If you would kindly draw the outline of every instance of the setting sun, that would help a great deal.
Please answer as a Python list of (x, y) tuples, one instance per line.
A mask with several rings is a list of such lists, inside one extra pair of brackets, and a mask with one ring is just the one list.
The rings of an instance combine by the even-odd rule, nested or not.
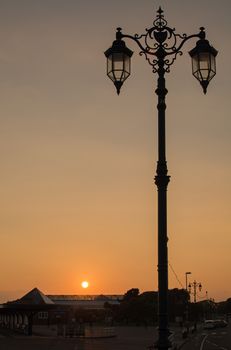
[(81, 284), (82, 288), (86, 288), (85, 289), (89, 287), (89, 282), (87, 281), (83, 281)]

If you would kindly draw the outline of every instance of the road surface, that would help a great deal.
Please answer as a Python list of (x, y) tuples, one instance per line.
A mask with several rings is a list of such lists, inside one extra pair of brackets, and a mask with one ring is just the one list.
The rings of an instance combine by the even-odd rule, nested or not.
[(182, 348), (182, 350), (231, 350), (231, 325), (230, 323), (227, 327), (208, 330), (204, 330), (195, 335), (195, 337), (185, 344)]

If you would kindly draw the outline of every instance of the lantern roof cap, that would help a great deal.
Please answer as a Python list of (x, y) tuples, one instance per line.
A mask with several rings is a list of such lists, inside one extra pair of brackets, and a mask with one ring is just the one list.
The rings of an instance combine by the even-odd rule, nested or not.
[(211, 46), (208, 40), (205, 39), (201, 39), (197, 41), (196, 45), (193, 49), (189, 51), (189, 55), (192, 57), (196, 54), (205, 53), (211, 53), (215, 58), (218, 53), (218, 52), (215, 48)]
[(115, 40), (114, 39), (112, 46), (107, 50), (104, 53), (107, 58), (112, 54), (117, 53), (123, 53), (130, 57), (133, 55), (133, 51), (128, 48), (123, 40), (119, 39)]

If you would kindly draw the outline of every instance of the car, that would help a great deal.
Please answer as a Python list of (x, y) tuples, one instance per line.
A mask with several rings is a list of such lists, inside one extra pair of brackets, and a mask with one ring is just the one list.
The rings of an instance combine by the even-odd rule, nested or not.
[(223, 319), (216, 319), (218, 320), (214, 320), (215, 324), (215, 327), (218, 328), (222, 328), (227, 326), (229, 324)]
[(205, 320), (204, 323), (203, 328), (206, 329), (212, 329), (216, 328), (216, 325), (214, 320)]
[(206, 320), (205, 319), (203, 328), (206, 329), (210, 329), (226, 327), (229, 324), (223, 319), (217, 319), (213, 320)]

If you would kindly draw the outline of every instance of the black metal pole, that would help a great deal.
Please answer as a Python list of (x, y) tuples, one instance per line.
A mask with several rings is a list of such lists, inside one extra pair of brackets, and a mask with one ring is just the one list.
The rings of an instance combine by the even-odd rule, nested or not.
[[(130, 74), (130, 69), (125, 70), (125, 61), (129, 64), (132, 51), (128, 49), (122, 39), (127, 38), (135, 41), (141, 50), (139, 55), (144, 55), (146, 59), (153, 69), (153, 73), (158, 73), (158, 82), (156, 92), (158, 99), (158, 157), (155, 181), (158, 192), (158, 326), (158, 339), (155, 345), (160, 350), (167, 350), (172, 346), (169, 340), (168, 313), (168, 247), (167, 224), (167, 187), (171, 177), (168, 174), (166, 158), (165, 125), (165, 111), (166, 109), (165, 98), (168, 91), (165, 86), (165, 73), (170, 73), (170, 67), (174, 62), (178, 54), (182, 55), (182, 47), (189, 39), (196, 38), (200, 39), (197, 43), (197, 47), (189, 52), (192, 57), (196, 56), (199, 63), (199, 54), (205, 52), (215, 58), (217, 52), (209, 44), (205, 39), (205, 33), (202, 26), (199, 33), (190, 35), (182, 34), (182, 35), (175, 33), (175, 28), (170, 28), (164, 18), (163, 11), (160, 6), (157, 12), (157, 16), (153, 23), (153, 27), (147, 29), (145, 34), (126, 35), (121, 32), (121, 28), (117, 28), (116, 39), (111, 47), (104, 53), (109, 61), (107, 74), (114, 83), (118, 94), (121, 87), (126, 79)], [(114, 59), (119, 52), (123, 69), (115, 69)], [(204, 89), (204, 92), (209, 82), (202, 79), (201, 83)], [(197, 72), (196, 78), (204, 76)]]
[(171, 347), (171, 343), (169, 342), (168, 311), (168, 250), (167, 243), (168, 239), (167, 234), (167, 188), (170, 178), (167, 174), (168, 172), (167, 168), (165, 138), (165, 112), (166, 108), (165, 99), (167, 92), (165, 85), (165, 80), (164, 76), (165, 72), (164, 67), (164, 59), (161, 57), (158, 58), (158, 85), (156, 91), (158, 98), (158, 103), (157, 107), (158, 111), (158, 159), (155, 180), (155, 184), (157, 185), (158, 193), (158, 339), (156, 345), (159, 350), (166, 350)]
[(196, 303), (196, 290), (197, 284), (195, 280), (193, 284), (194, 288), (194, 303)]

